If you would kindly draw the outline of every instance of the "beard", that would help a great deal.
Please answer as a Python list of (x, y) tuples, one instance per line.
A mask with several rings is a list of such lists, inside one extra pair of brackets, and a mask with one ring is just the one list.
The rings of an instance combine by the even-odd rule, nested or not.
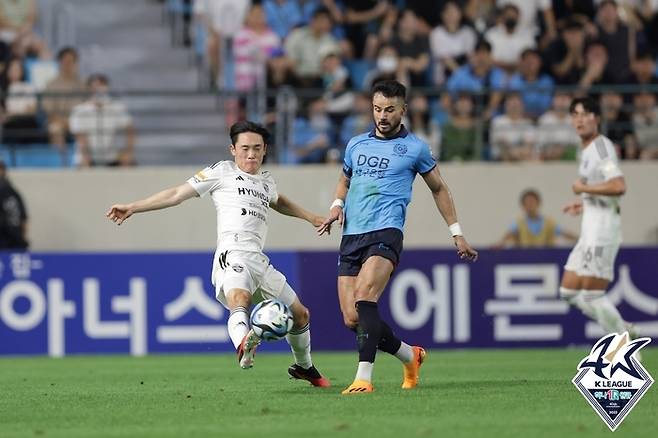
[(389, 121), (388, 124), (387, 124), (383, 126), (379, 123), (377, 123), (377, 129), (382, 135), (386, 136), (391, 133), (395, 132), (401, 124), (401, 120), (400, 120), (395, 123)]

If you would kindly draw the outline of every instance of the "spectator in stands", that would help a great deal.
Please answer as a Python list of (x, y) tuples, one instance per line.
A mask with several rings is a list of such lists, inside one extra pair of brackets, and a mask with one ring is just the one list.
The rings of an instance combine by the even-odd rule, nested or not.
[(610, 64), (607, 47), (599, 41), (592, 41), (587, 45), (585, 57), (585, 69), (578, 84), (582, 88), (586, 90), (593, 85), (606, 85), (614, 83), (615, 79), (608, 73)]
[(36, 88), (31, 84), (25, 81), (25, 73), (22, 58), (12, 58), (8, 63), (0, 78), (0, 85), (5, 99), (3, 103), (2, 122), (2, 143), (10, 145), (45, 142), (37, 117), (37, 105)]
[(370, 89), (374, 83), (384, 80), (396, 80), (406, 85), (409, 85), (409, 79), (404, 68), (400, 60), (399, 54), (394, 46), (388, 44), (384, 44), (379, 49), (375, 65), (366, 75), (364, 79), (364, 89)]
[[(519, 20), (518, 25), (520, 29), (533, 35), (539, 37), (540, 47), (546, 47), (549, 43), (557, 38), (557, 33), (556, 22), (551, 0), (497, 0), (497, 5), (500, 7), (511, 3), (519, 9)], [(544, 30), (540, 33), (540, 26), (538, 25), (537, 16), (541, 13)]]
[(511, 77), (508, 84), (508, 88), (521, 94), (526, 112), (531, 117), (536, 119), (538, 117), (550, 108), (554, 83), (552, 78), (547, 74), (542, 72), (542, 61), (540, 53), (535, 49), (527, 49), (523, 51), (519, 65), (519, 71)]
[(509, 93), (505, 99), (504, 106), (505, 110), (504, 114), (494, 117), (491, 124), (491, 132), (490, 136), (491, 144), (491, 155), (493, 159), (505, 161), (523, 161), (539, 159), (535, 145), (537, 136), (536, 129), (530, 119), (525, 116), (524, 111), (523, 102), (519, 93)]
[(556, 243), (556, 239), (560, 237), (571, 244), (576, 241), (578, 237), (573, 233), (563, 229), (556, 222), (553, 218), (542, 215), (540, 211), (541, 203), (541, 197), (538, 191), (531, 189), (525, 189), (520, 196), (520, 203), (523, 213), (515, 222), (511, 224), (508, 230), (498, 243), (494, 244), (494, 248), (499, 249), (505, 248), (510, 246), (520, 248), (554, 247)]
[(295, 120), (293, 132), (293, 143), (289, 151), (288, 162), (304, 164), (313, 163), (321, 163), (325, 162), (327, 153), (332, 147), (330, 140), (331, 121), (326, 110), (326, 104), (323, 99), (318, 99), (310, 102), (307, 112), (307, 116), (298, 118)]
[(406, 72), (411, 86), (423, 86), (427, 85), (427, 73), (430, 61), (429, 41), (427, 35), (420, 35), (417, 31), (419, 24), (416, 16), (412, 10), (404, 10), (401, 14), (398, 24), (398, 29), (395, 35), (391, 40), (391, 45), (395, 47), (400, 57), (399, 61), (402, 67)]
[(12, 185), (7, 177), (6, 166), (4, 162), (0, 160), (0, 249), (21, 250), (27, 249), (29, 245), (27, 239), (27, 229), (28, 217), (24, 202), (21, 196)]
[(235, 65), (235, 81), (236, 89), (240, 91), (249, 91), (266, 85), (266, 61), (275, 50), (281, 48), (281, 40), (267, 25), (263, 8), (260, 4), (254, 4), (250, 8), (246, 18), (244, 27), (238, 31), (233, 40), (233, 53)]
[[(131, 117), (124, 104), (112, 99), (109, 93), (109, 79), (101, 74), (95, 74), (89, 77), (87, 84), (91, 95), (90, 99), (74, 107), (70, 119), (71, 132), (75, 135), (77, 145), (76, 160), (80, 167), (101, 166), (131, 166), (135, 164), (134, 152), (135, 134)], [(121, 131), (125, 136), (125, 145), (121, 145), (117, 137)]]
[[(266, 67), (267, 71), (266, 76), (268, 90), (280, 90), (286, 87), (293, 88), (297, 87), (299, 82), (294, 70), (294, 66), (290, 59), (285, 56), (285, 52), (281, 49), (275, 49), (271, 54), (267, 62)], [(265, 116), (265, 122), (269, 128), (275, 128), (277, 127), (270, 125), (275, 122), (277, 114), (276, 102), (276, 98), (271, 95), (267, 97), (267, 112)], [(274, 132), (274, 129), (269, 132)]]
[(415, 94), (410, 98), (407, 115), (407, 122), (410, 131), (428, 145), (429, 145), (434, 157), (439, 157), (441, 140), (441, 130), (438, 123), (432, 117), (427, 97), (421, 94)]
[(640, 157), (643, 159), (658, 159), (658, 109), (656, 105), (656, 94), (644, 90), (634, 96), (634, 103), (633, 126), (640, 151)]
[(492, 57), (496, 65), (503, 69), (509, 74), (515, 71), (521, 54), (526, 48), (534, 48), (536, 45), (533, 33), (519, 26), (519, 8), (512, 4), (505, 4), (498, 16), (498, 24), (486, 32), (484, 38), (492, 45)]
[(48, 59), (51, 55), (47, 45), (42, 39), (38, 37), (34, 31), (34, 26), (36, 22), (38, 13), (37, 0), (0, 0), (0, 39), (10, 46), (14, 55), (20, 57), (37, 57), (43, 59)]
[(462, 10), (467, 21), (472, 25), (479, 35), (485, 34), (486, 30), (494, 26), (496, 22), (496, 17), (497, 11), (496, 0), (467, 0), (466, 4), (462, 6)]
[(553, 42), (548, 48), (546, 52), (546, 61), (554, 79), (561, 85), (573, 85), (578, 83), (585, 70), (585, 50), (586, 36), (583, 24), (570, 18), (565, 24), (561, 32), (561, 38)]
[(339, 141), (341, 151), (344, 156), (345, 149), (350, 139), (357, 135), (370, 131), (374, 126), (372, 111), (371, 97), (369, 93), (361, 92), (355, 96), (354, 107), (354, 111), (344, 120), (340, 130)]
[(466, 92), (477, 93), (476, 105), (485, 107), (482, 117), (488, 120), (496, 113), (502, 99), (502, 92), (506, 85), (506, 80), (505, 73), (499, 68), (494, 66), (491, 54), (491, 46), (487, 41), (481, 40), (476, 44), (475, 51), (469, 56), (469, 63), (456, 70), (447, 82), (447, 88), (454, 100), (458, 92)]
[(48, 83), (44, 91), (43, 107), (47, 115), (48, 131), (51, 144), (55, 145), (59, 150), (64, 150), (67, 139), (70, 135), (68, 122), (72, 108), (83, 101), (83, 94), (87, 88), (79, 75), (78, 66), (78, 53), (74, 48), (66, 47), (58, 51), (57, 58), (59, 68), (57, 76)]
[(343, 120), (347, 115), (353, 106), (354, 100), (354, 95), (351, 90), (352, 86), (347, 68), (343, 65), (341, 57), (337, 50), (330, 50), (324, 57), (322, 64), (322, 76), (324, 93), (323, 97), (327, 105), (327, 111), (330, 115), (335, 126), (339, 127)]
[(553, 98), (551, 109), (539, 117), (537, 129), (538, 131), (538, 145), (541, 159), (546, 160), (575, 160), (580, 142), (579, 138), (572, 126), (569, 110), (571, 100), (571, 96), (568, 92), (557, 90)]
[(475, 31), (469, 26), (462, 23), (462, 12), (457, 2), (453, 0), (445, 1), (441, 15), (442, 24), (436, 27), (431, 31), (429, 39), (432, 57), (434, 61), (434, 85), (441, 85), (449, 78), (452, 73), (467, 62), (468, 55), (474, 50), (477, 38)]
[(558, 23), (574, 19), (584, 22), (590, 22), (594, 20), (596, 13), (595, 0), (552, 0), (552, 5), (555, 17)]
[(630, 68), (635, 59), (636, 51), (636, 36), (634, 30), (620, 21), (615, 0), (603, 0), (598, 4), (597, 22), (598, 38), (607, 49), (609, 60), (606, 70), (606, 74), (616, 83), (621, 84), (628, 81), (631, 73)]
[(637, 140), (634, 132), (631, 118), (627, 111), (623, 108), (624, 104), (623, 98), (618, 92), (612, 91), (607, 91), (602, 94), (600, 99), (602, 132), (614, 143), (619, 157), (623, 159), (636, 159), (639, 155), (637, 144)]
[(293, 62), (296, 73), (300, 80), (302, 86), (311, 87), (320, 87), (322, 83), (321, 78), (321, 66), (323, 55), (333, 50), (338, 50), (339, 48), (337, 41), (331, 34), (332, 21), (330, 13), (326, 8), (319, 8), (315, 12), (309, 25), (293, 30), (285, 42), (285, 51), (287, 55)]
[(481, 158), (476, 155), (475, 147), (477, 139), (476, 122), (474, 115), (474, 105), (472, 97), (467, 94), (460, 94), (456, 99), (451, 109), (449, 120), (442, 128), (442, 136), (440, 152), (440, 161), (468, 161)]
[(223, 56), (228, 56), (226, 52), (230, 47), (230, 41), (242, 27), (250, 4), (250, 0), (195, 0), (194, 7), (194, 13), (205, 26), (207, 31), (206, 46), (207, 54), (210, 67), (211, 81), (211, 86), (217, 86), (220, 78), (222, 77), (222, 68), (221, 61)]
[(629, 83), (640, 85), (649, 85), (658, 86), (658, 78), (656, 75), (656, 64), (654, 56), (647, 50), (638, 54), (635, 61), (631, 67), (632, 71), (631, 77)]
[(373, 59), (377, 51), (379, 42), (378, 37), (381, 22), (387, 14), (395, 10), (389, 0), (351, 0), (346, 2), (345, 21), (346, 36), (352, 47), (352, 53), (355, 58), (360, 58)]
[(302, 24), (302, 10), (297, 0), (263, 0), (263, 7), (265, 12), (267, 23), (272, 30), (283, 40), (287, 37), (294, 28)]

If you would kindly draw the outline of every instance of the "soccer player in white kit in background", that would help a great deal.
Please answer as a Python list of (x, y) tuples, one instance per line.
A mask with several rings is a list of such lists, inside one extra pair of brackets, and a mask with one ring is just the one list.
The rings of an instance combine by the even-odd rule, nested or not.
[(231, 142), (230, 149), (235, 161), (220, 161), (200, 171), (181, 185), (164, 190), (149, 197), (132, 203), (113, 205), (106, 214), (109, 219), (120, 225), (133, 214), (171, 207), (191, 198), (210, 194), (217, 210), (217, 249), (214, 256), (212, 278), (216, 291), (216, 298), (231, 312), (227, 323), (229, 335), (237, 351), (240, 366), (244, 369), (252, 368), (256, 348), (261, 340), (250, 328), (248, 308), (252, 302), (264, 299), (275, 298), (289, 306), (293, 315), (294, 327), (286, 337), (296, 362), (287, 370), (293, 378), (308, 380), (313, 386), (328, 387), (331, 383), (319, 373), (312, 363), (310, 351), (309, 311), (301, 302), (282, 274), (271, 265), (268, 258), (262, 251), (268, 227), (267, 222), (270, 207), (282, 214), (303, 219), (317, 227), (323, 223), (324, 218), (309, 212), (277, 192), (276, 184), (269, 172), (261, 170), (270, 135), (263, 126), (247, 121), (242, 121), (231, 126), (230, 133)]
[(579, 308), (585, 315), (599, 323), (607, 333), (622, 333), (632, 328), (624, 320), (615, 306), (605, 294), (609, 284), (614, 276), (614, 262), (622, 240), (619, 199), (626, 191), (625, 180), (619, 167), (615, 147), (609, 139), (599, 133), (600, 112), (597, 102), (589, 97), (573, 99), (570, 108), (573, 126), (581, 139), (582, 146), (579, 169), (579, 177), (572, 185), (573, 192), (581, 198), (565, 206), (563, 211), (572, 215), (582, 214), (580, 238), (568, 257), (560, 288), (560, 296), (569, 303)]

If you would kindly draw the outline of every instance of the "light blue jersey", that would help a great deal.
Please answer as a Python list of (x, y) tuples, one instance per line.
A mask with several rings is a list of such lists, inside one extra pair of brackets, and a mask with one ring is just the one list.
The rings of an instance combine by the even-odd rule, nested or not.
[(430, 172), (436, 165), (428, 145), (409, 132), (403, 126), (395, 137), (385, 139), (376, 136), (374, 130), (352, 138), (346, 147), (343, 172), (351, 180), (345, 204), (345, 221), (343, 235), (361, 234), (387, 228), (403, 229), (406, 216), (406, 208), (411, 199), (412, 187), (416, 174)]

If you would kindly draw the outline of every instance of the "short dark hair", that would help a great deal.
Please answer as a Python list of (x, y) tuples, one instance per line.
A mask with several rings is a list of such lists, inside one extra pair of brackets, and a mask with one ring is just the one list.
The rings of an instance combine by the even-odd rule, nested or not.
[(493, 52), (492, 51), (492, 47), (490, 43), (484, 39), (479, 39), (481, 40), (478, 40), (475, 47), (474, 52), (478, 52), (482, 50), (486, 50), (489, 53)]
[(315, 19), (320, 16), (325, 16), (330, 19), (329, 20), (333, 22), (333, 19), (330, 10), (324, 6), (320, 6), (312, 13), (311, 18), (311, 19)]
[(527, 197), (533, 197), (538, 201), (536, 202), (541, 203), (541, 198), (540, 194), (536, 189), (531, 188), (524, 190), (521, 194), (519, 200), (519, 201), (522, 205), (523, 203)]
[(61, 61), (64, 56), (69, 55), (73, 55), (76, 60), (78, 59), (78, 53), (76, 49), (72, 47), (68, 46), (61, 48), (57, 53), (57, 61)]
[(101, 73), (94, 73), (89, 76), (87, 80), (87, 85), (89, 86), (93, 83), (91, 82), (97, 81), (107, 86), (108, 84), (109, 86), (110, 82), (109, 78), (105, 75)]
[(592, 113), (596, 116), (600, 116), (600, 108), (599, 104), (596, 100), (589, 96), (579, 97), (573, 99), (570, 105), (569, 110), (570, 114), (574, 112), (577, 105), (581, 104), (586, 112)]
[(232, 144), (235, 145), (237, 141), (239, 134), (244, 133), (253, 133), (257, 134), (261, 136), (264, 144), (268, 145), (270, 142), (271, 136), (268, 130), (264, 126), (254, 122), (245, 120), (234, 123), (230, 128), (230, 136)]
[(396, 80), (383, 80), (375, 83), (371, 90), (371, 95), (373, 96), (378, 93), (380, 93), (385, 97), (390, 98), (395, 97), (399, 97), (406, 101), (406, 87), (401, 83)]

